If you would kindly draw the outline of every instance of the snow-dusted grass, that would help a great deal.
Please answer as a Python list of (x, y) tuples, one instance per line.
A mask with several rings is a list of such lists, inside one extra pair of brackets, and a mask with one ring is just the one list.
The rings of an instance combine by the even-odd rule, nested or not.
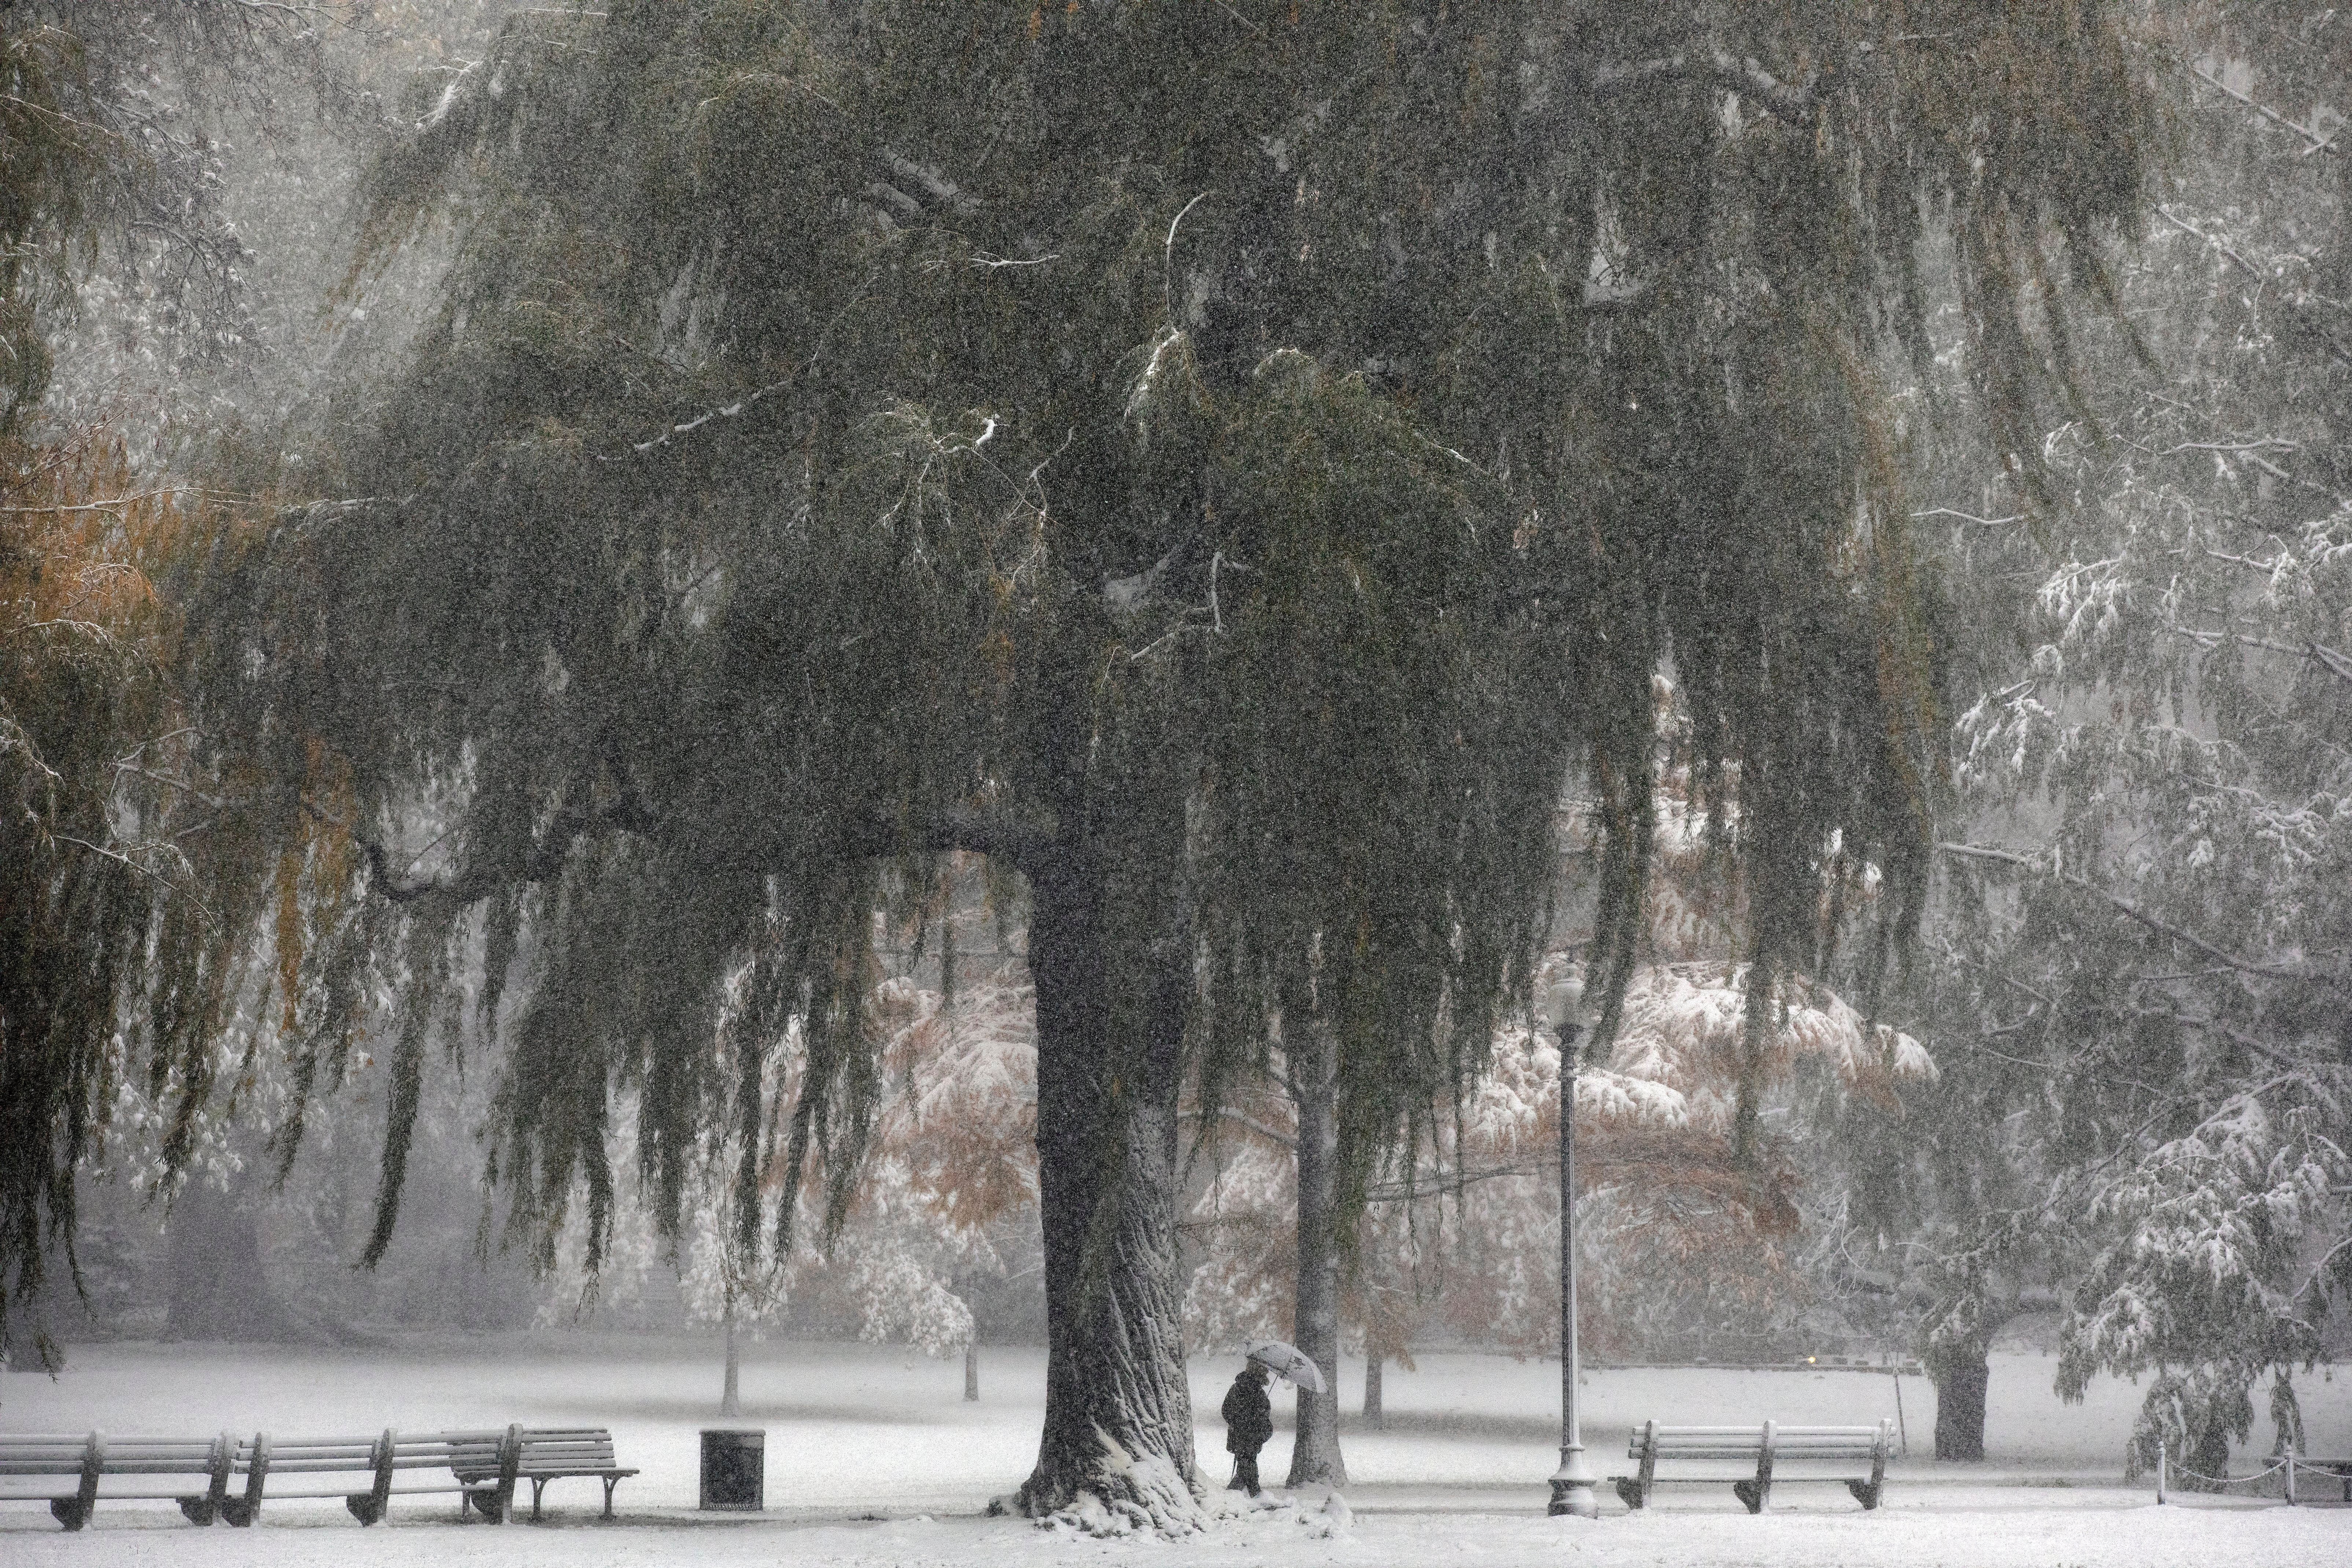
[[(2030, 1354), (1995, 1359), (1986, 1467), (1939, 1466), (1927, 1458), (1933, 1391), (1916, 1377), (1902, 1383), (1914, 1457), (1896, 1465), (1885, 1510), (1864, 1516), (1838, 1487), (1784, 1485), (1766, 1518), (1749, 1519), (1723, 1488), (1669, 1490), (1649, 1516), (1627, 1516), (1605, 1492), (1604, 1520), (1579, 1527), (1539, 1516), (1557, 1438), (1557, 1364), (1475, 1354), (1433, 1354), (1387, 1377), (1388, 1430), (1345, 1429), (1356, 1522), (1324, 1539), (1320, 1510), (1253, 1516), (1181, 1546), (1070, 1542), (1013, 1521), (971, 1517), (1022, 1479), (1034, 1456), (1044, 1388), (1042, 1351), (984, 1350), (982, 1401), (961, 1401), (961, 1366), (885, 1347), (798, 1343), (754, 1347), (743, 1371), (744, 1421), (767, 1428), (767, 1516), (720, 1522), (695, 1513), (698, 1427), (713, 1424), (719, 1374), (714, 1347), (691, 1341), (541, 1335), (363, 1352), (126, 1343), (79, 1347), (59, 1380), (16, 1373), (0, 1380), (0, 1430), (323, 1434), (499, 1423), (610, 1425), (623, 1461), (646, 1472), (620, 1489), (621, 1526), (593, 1524), (600, 1488), (583, 1479), (550, 1489), (555, 1529), (457, 1528), (450, 1498), (396, 1499), (391, 1525), (362, 1532), (332, 1500), (273, 1503), (255, 1531), (189, 1528), (168, 1503), (103, 1502), (91, 1530), (68, 1537), (37, 1506), (0, 1506), (0, 1556), (13, 1568), (65, 1564), (368, 1564), (772, 1563), (1057, 1563), (1129, 1557), (1171, 1563), (1505, 1562), (1827, 1563), (2294, 1563), (2352, 1560), (2352, 1512), (2194, 1503), (2157, 1510), (2146, 1486), (2120, 1487), (2120, 1453), (2138, 1401), (2128, 1385), (2097, 1385), (2084, 1406), (2062, 1406), (2050, 1393), (2051, 1360)], [(1620, 1470), (1627, 1429), (1640, 1420), (1847, 1422), (1894, 1415), (1894, 1381), (1882, 1374), (1599, 1370), (1586, 1385), (1587, 1433), (1596, 1473)], [(2352, 1384), (2312, 1379), (2305, 1401), (2314, 1447), (2352, 1453)], [(1236, 1364), (1205, 1357), (1192, 1370), (1203, 1470), (1220, 1481), (1227, 1471), (1213, 1409)], [(1276, 1478), (1287, 1468), (1287, 1435), (1278, 1433), (1263, 1468)], [(1361, 1368), (1349, 1366), (1344, 1402), (1355, 1404)]]

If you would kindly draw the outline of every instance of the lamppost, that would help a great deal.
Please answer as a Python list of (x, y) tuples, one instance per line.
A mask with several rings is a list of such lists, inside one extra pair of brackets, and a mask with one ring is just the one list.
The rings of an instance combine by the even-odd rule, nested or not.
[(1551, 1476), (1548, 1514), (1597, 1518), (1595, 1479), (1585, 1467), (1579, 1411), (1579, 1354), (1574, 1218), (1575, 1180), (1573, 1128), (1576, 1082), (1581, 1064), (1577, 1042), (1582, 1030), (1575, 1019), (1581, 998), (1581, 983), (1573, 978), (1549, 988), (1545, 1007), (1559, 1047), (1560, 1356), (1562, 1366), (1562, 1429), (1559, 1469)]

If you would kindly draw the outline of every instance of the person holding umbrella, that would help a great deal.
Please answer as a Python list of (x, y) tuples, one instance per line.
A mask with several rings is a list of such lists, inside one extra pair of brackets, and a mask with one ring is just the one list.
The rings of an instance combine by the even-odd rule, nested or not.
[(1256, 1456), (1272, 1436), (1271, 1406), (1267, 1392), (1268, 1375), (1279, 1375), (1297, 1385), (1319, 1394), (1326, 1390), (1324, 1379), (1310, 1357), (1285, 1341), (1263, 1341), (1247, 1346), (1245, 1364), (1220, 1408), (1228, 1427), (1227, 1448), (1235, 1457), (1234, 1475), (1227, 1490), (1244, 1490), (1254, 1498), (1261, 1494)]
[(1226, 1447), (1234, 1458), (1234, 1475), (1227, 1490), (1244, 1490), (1253, 1499), (1261, 1494), (1257, 1456), (1273, 1434), (1266, 1365), (1254, 1357), (1247, 1359), (1223, 1400), (1220, 1410), (1227, 1427)]

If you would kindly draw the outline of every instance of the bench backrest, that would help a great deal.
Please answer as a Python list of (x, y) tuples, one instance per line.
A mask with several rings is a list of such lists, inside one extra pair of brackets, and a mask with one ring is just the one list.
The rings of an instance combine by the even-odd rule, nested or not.
[(572, 1473), (618, 1469), (614, 1440), (609, 1428), (525, 1429), (523, 1433), (519, 1473), (523, 1475)]
[(99, 1447), (101, 1473), (116, 1475), (209, 1475), (218, 1453), (218, 1439), (84, 1435), (0, 1435), (0, 1477), (43, 1477), (80, 1475), (88, 1460), (94, 1439)]
[[(382, 1461), (381, 1436), (281, 1438), (260, 1434), (236, 1440), (233, 1463), (239, 1474), (251, 1470), (265, 1441), (269, 1473), (325, 1473), (374, 1470)], [(441, 1468), (497, 1471), (504, 1431), (482, 1430), (393, 1434), (393, 1469)]]
[(1756, 1458), (1769, 1443), (1776, 1456), (1790, 1459), (1860, 1458), (1873, 1456), (1888, 1438), (1885, 1423), (1870, 1427), (1781, 1426), (1774, 1423), (1743, 1427), (1664, 1427), (1653, 1422), (1633, 1430), (1628, 1452), (1631, 1458)]

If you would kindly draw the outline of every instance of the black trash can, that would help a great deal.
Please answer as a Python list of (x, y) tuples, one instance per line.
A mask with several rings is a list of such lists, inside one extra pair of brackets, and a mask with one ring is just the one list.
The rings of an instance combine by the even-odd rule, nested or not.
[(764, 1428), (729, 1427), (701, 1429), (699, 1508), (706, 1511), (761, 1511), (763, 1507)]

